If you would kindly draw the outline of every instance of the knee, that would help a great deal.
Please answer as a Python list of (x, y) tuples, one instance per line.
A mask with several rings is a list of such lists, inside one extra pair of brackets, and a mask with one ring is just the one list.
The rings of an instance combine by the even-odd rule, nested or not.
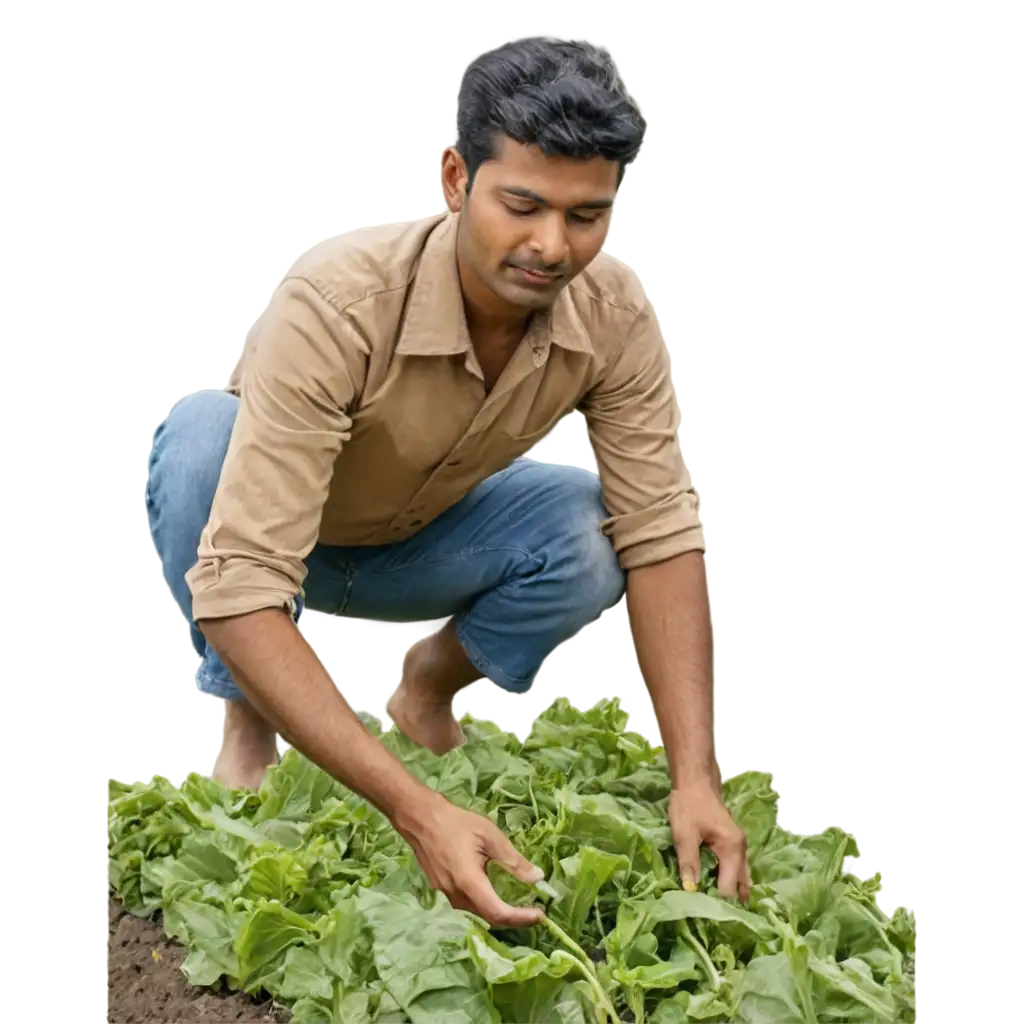
[(203, 514), (207, 514), (215, 492), (237, 412), (238, 398), (226, 392), (209, 390), (194, 393), (178, 401), (155, 432), (149, 460), (146, 499), (152, 513), (154, 507), (172, 505), (182, 509), (193, 506)]
[(563, 468), (557, 484), (558, 532), (553, 544), (552, 560), (557, 566), (557, 572), (566, 583), (574, 614), (582, 624), (592, 621), (617, 603), (624, 596), (626, 579), (611, 541), (601, 530), (601, 523), (609, 516), (603, 503), (599, 480), (594, 474), (584, 470)]

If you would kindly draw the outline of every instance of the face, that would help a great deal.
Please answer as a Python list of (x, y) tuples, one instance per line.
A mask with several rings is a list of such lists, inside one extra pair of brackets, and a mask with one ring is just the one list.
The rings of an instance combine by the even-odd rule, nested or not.
[(514, 316), (549, 306), (563, 288), (595, 258), (607, 236), (617, 184), (618, 163), (599, 157), (584, 160), (547, 156), (537, 149), (501, 136), (495, 159), (484, 162), (478, 170), (468, 197), (466, 193), (467, 173), (462, 157), (454, 148), (445, 151), (441, 176), (449, 209), (460, 214), (458, 261), (466, 301), (485, 314)]

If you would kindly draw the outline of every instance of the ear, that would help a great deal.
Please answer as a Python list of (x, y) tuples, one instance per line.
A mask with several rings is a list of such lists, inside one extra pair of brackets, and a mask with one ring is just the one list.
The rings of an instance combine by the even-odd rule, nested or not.
[(449, 147), (444, 152), (442, 158), (442, 186), (447, 206), (452, 213), (460, 213), (466, 201), (466, 186), (468, 182), (468, 172), (462, 156), (455, 147)]

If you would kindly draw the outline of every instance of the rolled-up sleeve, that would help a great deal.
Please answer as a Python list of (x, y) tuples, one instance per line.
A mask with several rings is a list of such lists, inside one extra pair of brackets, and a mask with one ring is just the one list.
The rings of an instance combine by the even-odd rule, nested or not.
[(200, 540), (196, 564), (185, 576), (193, 598), (193, 617), (195, 621), (239, 615), (266, 608), (288, 606), (301, 589), (306, 573), (304, 561), (316, 542), (336, 459), (351, 433), (350, 406), (363, 385), (368, 348), (351, 320), (302, 278), (288, 278), (278, 287), (254, 328), (239, 391), (239, 408), (210, 515)]
[(670, 357), (652, 306), (647, 302), (601, 380), (586, 394), (579, 407), (587, 419), (589, 437), (596, 457), (604, 502), (611, 516), (602, 523), (602, 531), (610, 537), (623, 570), (653, 564), (691, 550), (706, 550), (699, 513), (700, 499), (681, 454), (678, 438), (680, 415), (670, 373)]

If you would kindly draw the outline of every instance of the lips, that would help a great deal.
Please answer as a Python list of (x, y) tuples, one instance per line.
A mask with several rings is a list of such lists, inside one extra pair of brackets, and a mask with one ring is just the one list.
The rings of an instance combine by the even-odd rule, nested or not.
[(539, 284), (550, 284), (557, 280), (562, 275), (552, 275), (527, 269), (519, 266), (513, 266), (513, 269), (517, 271), (524, 279), (530, 283)]

